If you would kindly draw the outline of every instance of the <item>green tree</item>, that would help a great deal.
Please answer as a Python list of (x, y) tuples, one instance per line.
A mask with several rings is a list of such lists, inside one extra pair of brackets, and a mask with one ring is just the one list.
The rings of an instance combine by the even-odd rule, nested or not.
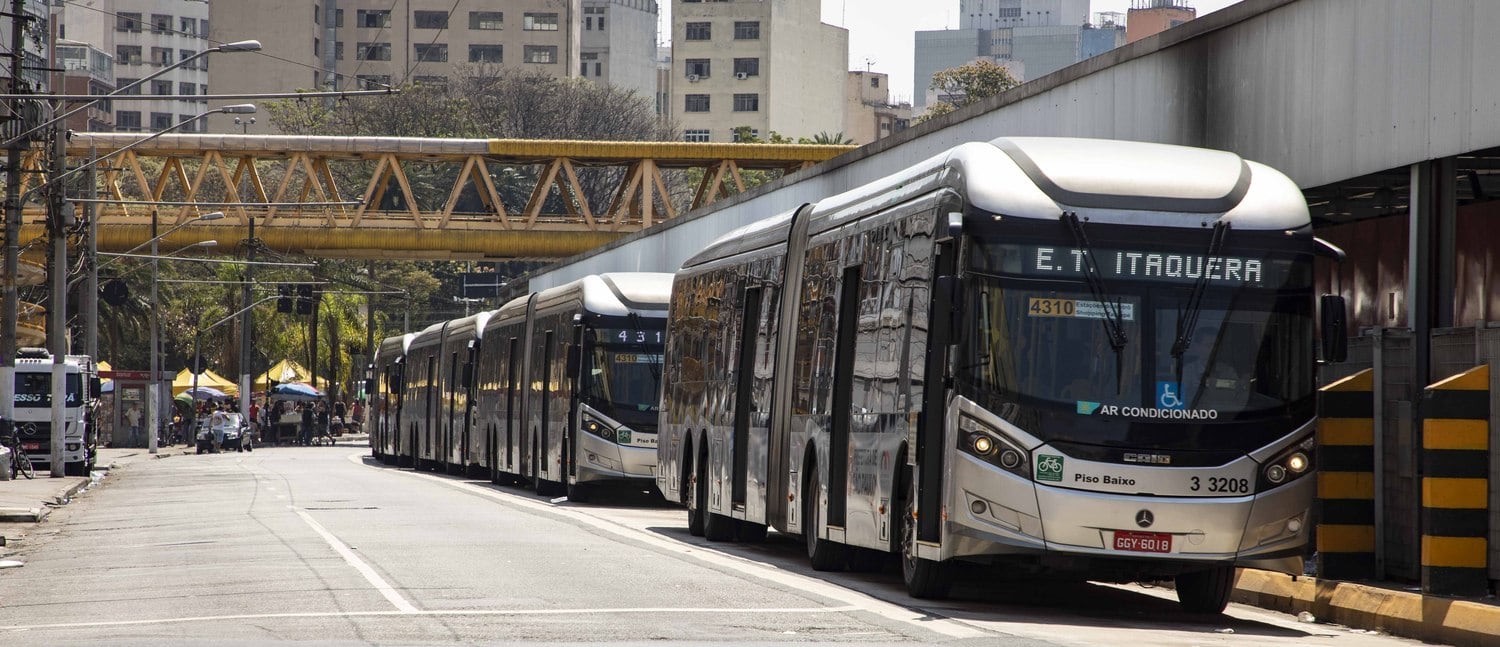
[(953, 111), (999, 94), (1020, 84), (1007, 68), (987, 59), (980, 59), (969, 63), (937, 72), (933, 76), (930, 87), (938, 93), (939, 101), (929, 107), (928, 111), (916, 119), (918, 123)]

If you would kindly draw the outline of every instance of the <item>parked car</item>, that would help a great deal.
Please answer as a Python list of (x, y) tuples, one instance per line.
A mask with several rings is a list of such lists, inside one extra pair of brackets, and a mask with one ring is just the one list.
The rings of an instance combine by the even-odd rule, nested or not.
[(232, 450), (239, 451), (253, 451), (253, 443), (247, 424), (239, 413), (229, 412), (215, 412), (210, 417), (199, 420), (198, 430), (196, 434), (196, 450), (198, 454)]

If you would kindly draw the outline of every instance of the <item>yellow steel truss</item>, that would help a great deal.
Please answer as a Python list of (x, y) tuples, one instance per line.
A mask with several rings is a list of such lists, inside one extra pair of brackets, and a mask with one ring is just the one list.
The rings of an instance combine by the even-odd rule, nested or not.
[[(216, 237), (222, 247), (245, 239), (251, 219), (255, 221), (255, 237), (271, 249), (292, 253), (353, 258), (554, 258), (576, 254), (746, 189), (746, 171), (771, 180), (850, 150), (851, 146), (397, 138), (239, 135), (164, 135), (100, 164), (99, 197), (113, 202), (98, 204), (100, 251), (123, 251), (149, 240), (153, 216), (161, 231), (211, 211), (224, 211), (226, 218), (184, 226), (163, 243), (164, 248)], [(70, 163), (75, 165), (136, 143), (142, 136), (133, 133), (75, 134), (69, 144)], [(43, 235), (41, 207), (30, 204), (22, 239)], [(41, 159), (34, 153), (26, 158), (29, 169), (40, 169)], [(26, 186), (35, 186), (40, 174), (27, 173)]]

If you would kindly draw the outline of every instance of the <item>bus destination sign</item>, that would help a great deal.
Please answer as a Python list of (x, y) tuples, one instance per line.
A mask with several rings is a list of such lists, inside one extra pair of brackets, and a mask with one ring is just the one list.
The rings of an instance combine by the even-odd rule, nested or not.
[[(1101, 275), (1107, 279), (1137, 280), (1191, 283), (1205, 277), (1210, 284), (1240, 287), (1280, 287), (1293, 271), (1291, 262), (1249, 257), (1121, 249), (1095, 249), (1094, 256)], [(1077, 248), (1046, 246), (1016, 245), (1022, 256), (1022, 274), (1035, 276), (1040, 275), (1081, 278), (1086, 274), (1085, 251)]]

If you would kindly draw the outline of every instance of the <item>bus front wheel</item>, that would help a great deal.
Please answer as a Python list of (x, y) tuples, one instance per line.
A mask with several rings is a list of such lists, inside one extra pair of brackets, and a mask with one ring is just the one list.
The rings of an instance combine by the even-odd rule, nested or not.
[(804, 515), (803, 513), (804, 535), (807, 552), (812, 568), (817, 571), (838, 571), (843, 569), (846, 562), (845, 547), (841, 544), (819, 537), (819, 530), (822, 523), (823, 506), (820, 501), (821, 481), (816, 464), (809, 462), (809, 474), (808, 487), (803, 493)]
[(1226, 608), (1233, 588), (1235, 571), (1233, 566), (1225, 565), (1202, 571), (1181, 574), (1176, 577), (1176, 585), (1180, 606), (1189, 613), (1206, 614), (1220, 614)]
[(900, 511), (901, 518), (899, 526), (900, 552), (903, 579), (909, 594), (914, 598), (925, 599), (941, 599), (947, 597), (951, 588), (952, 574), (950, 566), (943, 562), (925, 559), (917, 556), (918, 514), (916, 507), (917, 494), (915, 480), (908, 475), (906, 479), (905, 496), (896, 509)]

